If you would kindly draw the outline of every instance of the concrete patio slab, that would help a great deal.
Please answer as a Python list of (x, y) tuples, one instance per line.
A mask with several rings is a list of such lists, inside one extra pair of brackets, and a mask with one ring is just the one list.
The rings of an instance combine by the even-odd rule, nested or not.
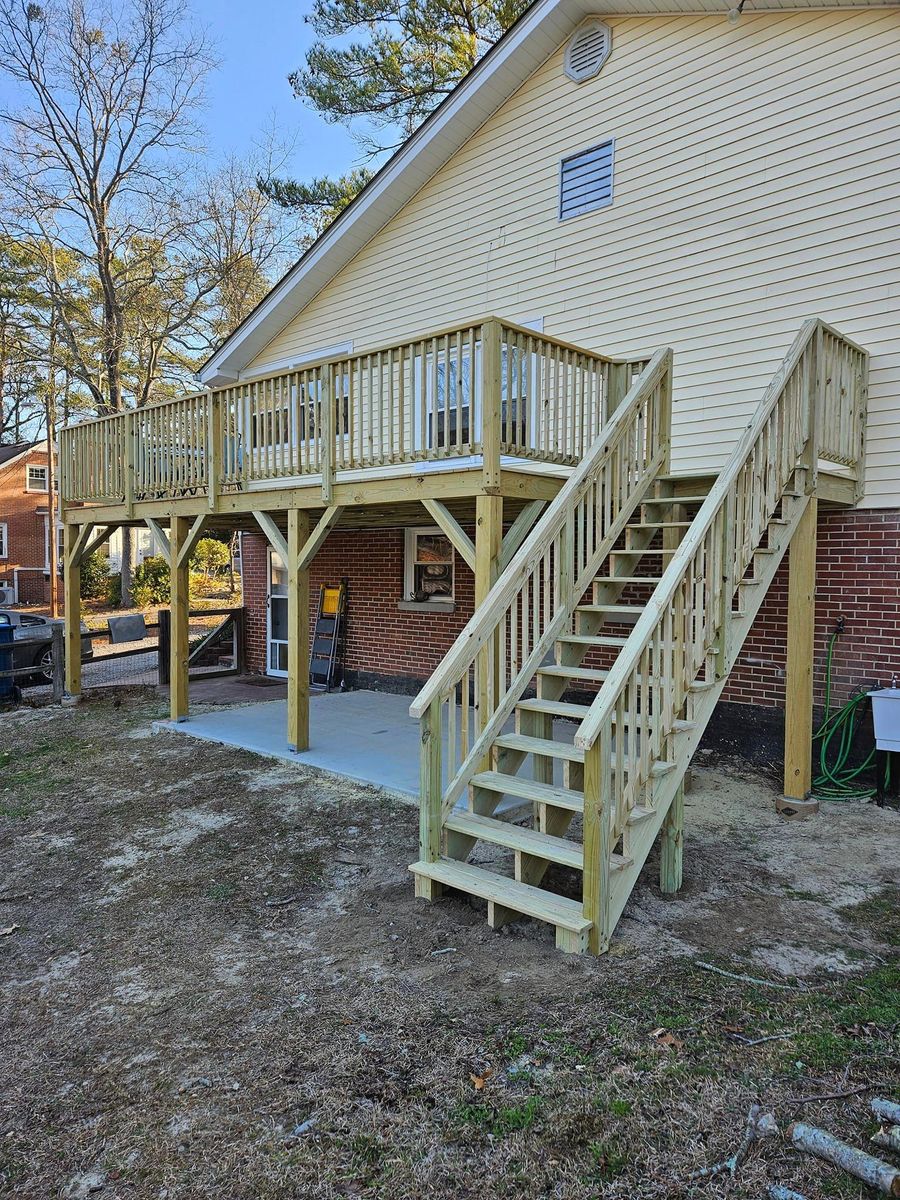
[(287, 712), (285, 699), (235, 706), (196, 715), (176, 724), (169, 721), (157, 722), (155, 727), (222, 744), (243, 748), (260, 754), (318, 768), (417, 798), (419, 761), (419, 722), (408, 715), (408, 696), (359, 690), (343, 693), (319, 694), (310, 698), (310, 750), (298, 754), (289, 750), (286, 743)]
[[(291, 762), (314, 767), (418, 799), (420, 735), (419, 721), (408, 716), (409, 696), (360, 690), (311, 696), (310, 709), (310, 750), (298, 754), (289, 750), (286, 743), (287, 712), (285, 699), (238, 705), (193, 715), (183, 722), (155, 721), (153, 729), (164, 729)], [(554, 722), (554, 736), (571, 742), (575, 727), (571, 722)], [(500, 808), (516, 807), (511, 801)]]

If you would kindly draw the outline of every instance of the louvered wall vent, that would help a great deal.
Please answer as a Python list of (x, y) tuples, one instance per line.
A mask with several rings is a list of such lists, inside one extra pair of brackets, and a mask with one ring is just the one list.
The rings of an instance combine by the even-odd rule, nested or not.
[(565, 159), (561, 162), (560, 177), (560, 200), (559, 211), (560, 219), (566, 219), (607, 206), (612, 203), (613, 165), (613, 138)]
[(565, 53), (564, 68), (568, 77), (578, 83), (586, 81), (597, 76), (609, 56), (611, 48), (611, 29), (601, 21), (592, 19), (581, 25), (568, 42)]

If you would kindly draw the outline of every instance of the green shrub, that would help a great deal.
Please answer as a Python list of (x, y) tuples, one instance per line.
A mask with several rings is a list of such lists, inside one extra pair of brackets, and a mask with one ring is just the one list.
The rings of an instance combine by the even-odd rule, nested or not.
[(141, 608), (146, 608), (155, 604), (168, 604), (170, 593), (170, 574), (168, 562), (163, 556), (151, 556), (144, 559), (135, 569), (133, 573), (132, 598), (135, 605)]
[(191, 569), (203, 574), (206, 579), (223, 573), (228, 568), (230, 561), (228, 545), (214, 537), (206, 537), (199, 540), (190, 561)]
[(100, 550), (96, 550), (84, 559), (81, 565), (81, 583), (80, 590), (82, 599), (96, 599), (106, 597), (110, 581), (109, 563), (107, 558)]
[(106, 600), (110, 607), (119, 607), (121, 603), (121, 574), (117, 572), (108, 576), (106, 592)]

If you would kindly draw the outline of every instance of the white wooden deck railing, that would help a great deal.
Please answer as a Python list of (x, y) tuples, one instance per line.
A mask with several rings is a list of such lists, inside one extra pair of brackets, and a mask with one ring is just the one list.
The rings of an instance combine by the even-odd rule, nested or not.
[[(753, 418), (669, 564), (575, 736), (575, 745), (585, 751), (585, 855), (591, 845), (606, 854), (624, 833), (632, 809), (653, 807), (652, 763), (667, 757), (667, 741), (698, 675), (722, 679), (731, 667), (732, 650), (729, 639), (733, 597), (798, 466), (806, 466), (805, 487), (814, 491), (816, 464), (821, 458), (847, 465), (861, 480), (867, 373), (867, 352), (818, 320), (806, 322), (764, 395)], [(600, 872), (585, 870), (585, 916), (602, 921), (602, 896), (588, 894)], [(588, 769), (592, 750), (597, 754), (597, 769)]]
[(364, 353), (329, 358), (294, 369), (65, 428), (60, 437), (60, 473), (64, 503), (128, 503), (209, 493), (212, 503), (221, 491), (286, 486), (291, 479), (302, 485), (317, 476), (327, 499), (336, 472), (480, 456), (488, 483), (497, 484), (502, 455), (572, 466), (578, 463), (601, 429), (605, 415), (643, 365), (600, 355), (494, 317)]
[(437, 861), (442, 823), (467, 786), (543, 660), (570, 621), (577, 600), (588, 589), (620, 533), (669, 457), (670, 445), (672, 352), (660, 349), (636, 379), (603, 430), (500, 577), (409, 710), (422, 721), (421, 854), (425, 861)]

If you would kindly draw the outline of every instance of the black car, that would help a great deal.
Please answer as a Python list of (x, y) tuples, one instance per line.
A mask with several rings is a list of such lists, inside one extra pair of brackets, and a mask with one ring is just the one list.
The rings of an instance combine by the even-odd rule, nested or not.
[[(35, 674), (14, 677), (14, 683), (20, 687), (48, 685), (52, 680), (52, 657), (51, 642), (53, 626), (63, 626), (63, 621), (15, 609), (0, 609), (0, 625), (10, 625), (14, 628), (12, 665), (13, 669), (35, 667)], [(82, 663), (93, 658), (92, 642), (88, 634), (87, 626), (82, 621)]]

